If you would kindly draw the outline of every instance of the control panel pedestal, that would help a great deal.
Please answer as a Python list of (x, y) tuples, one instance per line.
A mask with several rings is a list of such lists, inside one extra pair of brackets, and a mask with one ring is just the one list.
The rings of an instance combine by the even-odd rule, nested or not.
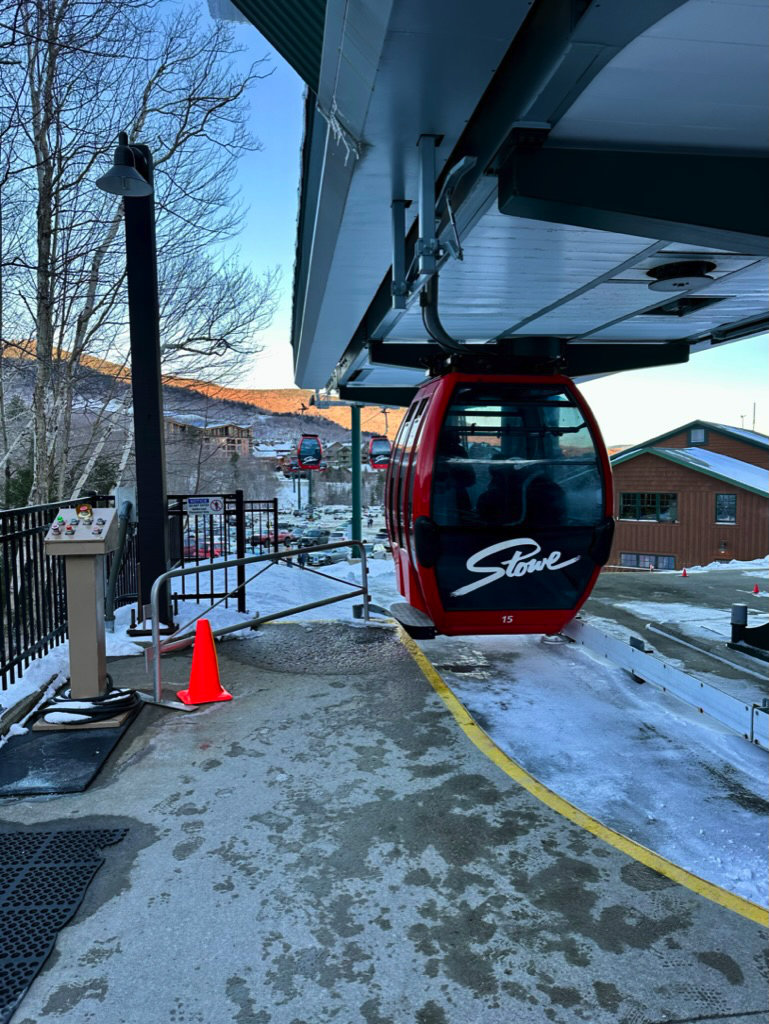
[(73, 508), (62, 508), (46, 534), (44, 547), (47, 554), (65, 558), (70, 670), (70, 692), (73, 699), (90, 699), (104, 696), (108, 689), (104, 611), (105, 583), (105, 556), (117, 546), (118, 528), (116, 510), (112, 508), (94, 508), (86, 504)]

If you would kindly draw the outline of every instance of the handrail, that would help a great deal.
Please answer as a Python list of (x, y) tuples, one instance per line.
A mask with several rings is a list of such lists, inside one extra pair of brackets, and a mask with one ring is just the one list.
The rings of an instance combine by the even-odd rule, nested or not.
[(124, 553), (132, 508), (132, 502), (126, 499), (122, 504), (118, 516), (119, 526), (117, 546), (113, 559), (109, 576), (105, 600), (105, 624), (110, 632), (114, 631), (114, 624), (115, 616), (114, 609), (116, 588)]
[[(295, 607), (265, 616), (261, 616), (212, 631), (214, 635), (222, 635), (248, 627), (253, 628), (263, 623), (303, 611), (362, 595), (363, 599), (363, 619), (369, 620), (369, 599), (367, 579), (367, 561), (364, 543), (358, 540), (346, 540), (310, 547), (303, 547), (299, 549), (288, 548), (260, 555), (246, 557), (170, 570), (156, 578), (151, 589), (152, 645), (154, 660), (154, 700), (162, 703), (162, 683), (160, 663), (163, 650), (174, 650), (188, 645), (194, 636), (173, 634), (161, 647), (160, 635), (159, 602), (160, 589), (171, 578), (261, 562), (274, 562), (286, 557), (294, 557), (299, 551), (306, 553), (347, 547), (360, 548), (362, 586), (346, 593)], [(244, 580), (233, 592), (245, 587), (249, 580)], [(205, 610), (187, 625), (206, 614)]]

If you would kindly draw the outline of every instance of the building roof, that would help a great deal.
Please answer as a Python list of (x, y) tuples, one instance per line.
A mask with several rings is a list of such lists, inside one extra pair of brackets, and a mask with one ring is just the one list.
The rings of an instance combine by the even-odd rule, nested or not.
[(252, 427), (248, 424), (237, 423), (233, 421), (218, 421), (208, 420), (203, 416), (191, 414), (186, 414), (164, 413), (165, 419), (181, 425), (186, 425), (207, 430), (224, 427), (232, 426), (244, 430), (252, 430)]
[(749, 491), (763, 497), (769, 497), (769, 471), (734, 458), (699, 447), (679, 449), (647, 446), (626, 450), (611, 458), (611, 463), (613, 467), (629, 461), (643, 454), (653, 455), (716, 479)]
[(728, 425), (698, 419), (689, 422), (635, 445), (624, 448), (621, 455), (625, 456), (652, 447), (667, 439), (680, 433), (695, 428), (701, 428), (718, 432), (722, 434), (769, 451), (769, 436), (753, 431)]
[(293, 0), (289, 6), (282, 0), (233, 0), (234, 6), (249, 20), (296, 71), (313, 92), (317, 92), (323, 44), (323, 34), (326, 4), (325, 0)]

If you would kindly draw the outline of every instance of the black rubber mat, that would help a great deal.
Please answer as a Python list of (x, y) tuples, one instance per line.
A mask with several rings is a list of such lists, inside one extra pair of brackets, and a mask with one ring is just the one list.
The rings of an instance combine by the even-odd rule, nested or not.
[(9, 738), (0, 749), (0, 796), (24, 796), (83, 792), (101, 769), (112, 751), (141, 709), (141, 704), (120, 727), (72, 730), (30, 731)]
[(0, 1024), (6, 1024), (53, 948), (57, 933), (74, 915), (94, 875), (104, 861), (100, 848), (119, 842), (127, 834), (127, 829), (47, 832), (0, 832)]

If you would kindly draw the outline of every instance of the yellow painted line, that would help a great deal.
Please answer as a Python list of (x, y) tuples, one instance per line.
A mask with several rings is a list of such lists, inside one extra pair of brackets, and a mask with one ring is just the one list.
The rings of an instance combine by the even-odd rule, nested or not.
[(757, 904), (736, 895), (691, 873), (626, 836), (601, 823), (546, 787), (500, 749), (481, 728), (448, 686), (412, 638), (398, 625), (398, 633), (402, 642), (410, 653), (433, 688), (445, 704), (464, 732), (482, 753), (517, 783), (550, 808), (628, 856), (713, 902), (765, 927), (769, 927), (769, 911)]

